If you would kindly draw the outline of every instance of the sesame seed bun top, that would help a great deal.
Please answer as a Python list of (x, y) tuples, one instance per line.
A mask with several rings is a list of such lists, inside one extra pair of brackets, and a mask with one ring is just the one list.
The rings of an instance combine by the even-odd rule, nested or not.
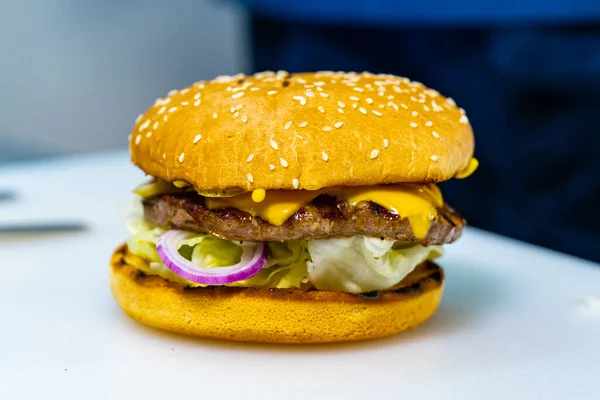
[(130, 141), (132, 161), (149, 175), (170, 181), (182, 180), (202, 190), (244, 189), (317, 189), (334, 186), (354, 186), (401, 182), (437, 182), (450, 179), (467, 166), (474, 150), (474, 141), (471, 127), (465, 114), (453, 101), (419, 83), (401, 77), (363, 73), (341, 73), (326, 72), (291, 74), (281, 71), (260, 73), (250, 76), (219, 77), (212, 81), (196, 83), (185, 89), (172, 91), (137, 119)]

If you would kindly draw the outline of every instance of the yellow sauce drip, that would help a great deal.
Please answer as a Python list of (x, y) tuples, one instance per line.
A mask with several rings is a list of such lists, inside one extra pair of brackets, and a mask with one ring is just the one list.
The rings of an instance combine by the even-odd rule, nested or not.
[(339, 189), (335, 190), (306, 191), (302, 190), (272, 190), (267, 192), (263, 189), (259, 189), (236, 196), (227, 198), (206, 198), (206, 204), (209, 209), (235, 208), (249, 213), (254, 216), (258, 216), (274, 225), (279, 226), (306, 204), (322, 193), (327, 193), (340, 199), (344, 199), (353, 204), (357, 204), (362, 201), (372, 201), (394, 213), (409, 220), (415, 237), (420, 238), (424, 237), (437, 213), (436, 208), (443, 206), (443, 199), (439, 188), (433, 184), (393, 184)]
[(408, 219), (415, 237), (419, 239), (424, 237), (437, 213), (436, 207), (442, 207), (443, 201), (440, 190), (436, 185), (430, 184), (425, 185), (413, 184), (396, 184), (392, 185), (382, 185), (366, 187), (349, 188), (342, 190), (335, 197), (346, 199), (349, 203), (354, 205), (364, 201), (371, 201), (378, 204), (401, 217)]
[(477, 169), (479, 165), (479, 161), (475, 158), (471, 158), (469, 161), (468, 165), (462, 170), (455, 175), (455, 178), (459, 179), (463, 179), (468, 177), (474, 173)]
[(255, 189), (252, 193), (251, 197), (254, 202), (258, 203), (262, 202), (265, 198), (266, 197), (266, 193), (265, 189)]

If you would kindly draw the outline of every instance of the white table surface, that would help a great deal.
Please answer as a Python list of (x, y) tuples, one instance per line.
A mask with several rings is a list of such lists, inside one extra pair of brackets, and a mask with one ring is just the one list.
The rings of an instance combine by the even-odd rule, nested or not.
[(127, 154), (123, 152), (0, 167), (0, 188), (13, 188), (19, 192), (18, 202), (0, 203), (0, 223), (74, 218), (90, 224), (87, 232), (0, 238), (0, 399), (128, 399), (225, 398), (362, 398), (368, 397), (426, 399), (600, 399), (600, 265), (469, 228), (459, 242), (447, 247), (447, 255), (440, 261), (447, 271), (447, 285), (443, 304), (434, 317), (419, 328), (388, 339), (340, 345), (297, 346), (254, 345), (210, 340), (194, 340), (152, 330), (126, 318), (111, 298), (108, 283), (108, 261), (112, 250), (127, 237), (123, 224), (131, 202), (130, 190), (143, 180), (143, 174), (129, 164)]

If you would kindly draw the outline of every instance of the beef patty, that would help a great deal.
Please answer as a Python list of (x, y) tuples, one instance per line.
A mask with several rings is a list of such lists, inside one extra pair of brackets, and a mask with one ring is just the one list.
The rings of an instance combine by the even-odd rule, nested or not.
[(221, 238), (233, 240), (266, 241), (286, 241), (298, 239), (325, 239), (335, 237), (365, 236), (420, 243), (424, 245), (439, 245), (453, 242), (459, 237), (466, 222), (455, 210), (446, 204), (439, 210), (424, 238), (415, 238), (408, 219), (402, 218), (373, 202), (362, 202), (353, 207), (346, 201), (338, 201), (333, 197), (321, 195), (301, 208), (281, 226), (276, 226), (258, 217), (254, 217), (243, 211), (231, 208), (218, 210), (210, 210), (206, 208), (204, 198), (196, 194), (163, 194), (144, 200), (144, 213), (146, 220), (166, 228), (187, 230), (202, 233), (210, 233)]

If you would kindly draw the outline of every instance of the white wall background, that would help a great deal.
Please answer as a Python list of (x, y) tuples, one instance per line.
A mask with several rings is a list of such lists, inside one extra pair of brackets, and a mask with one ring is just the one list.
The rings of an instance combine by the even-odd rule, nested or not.
[(183, 87), (199, 79), (208, 79), (220, 74), (230, 74), (247, 71), (248, 53), (245, 36), (245, 16), (244, 11), (225, 1), (213, 0), (0, 0), (0, 162), (35, 156), (83, 151), (95, 151), (126, 146), (127, 136), (137, 115), (170, 89)]

